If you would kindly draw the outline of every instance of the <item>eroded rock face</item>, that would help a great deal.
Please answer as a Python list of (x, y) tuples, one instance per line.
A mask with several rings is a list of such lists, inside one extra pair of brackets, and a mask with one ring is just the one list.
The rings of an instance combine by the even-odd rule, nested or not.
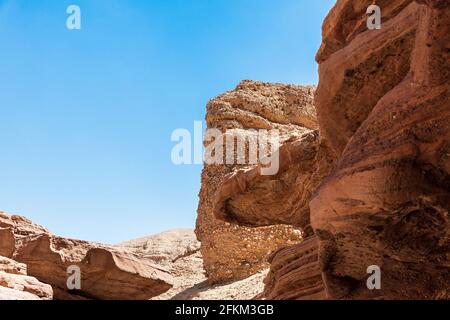
[(120, 247), (124, 247), (149, 260), (164, 266), (169, 266), (181, 259), (195, 254), (200, 251), (200, 244), (196, 238), (194, 230), (190, 229), (177, 229), (150, 236), (124, 242), (116, 246)]
[(202, 256), (200, 250), (200, 244), (197, 240), (193, 229), (178, 229), (167, 231), (159, 234), (128, 241), (118, 245), (122, 247), (127, 247), (145, 258), (157, 262), (167, 268), (174, 279), (174, 285), (172, 289), (156, 297), (151, 300), (250, 300), (262, 292), (264, 288), (264, 280), (267, 270), (262, 271), (248, 278), (238, 281), (229, 282), (218, 285), (218, 284), (209, 284), (204, 273)]
[(200, 250), (200, 244), (197, 240), (193, 229), (178, 229), (167, 231), (162, 233), (128, 241), (120, 244), (118, 246), (128, 248), (140, 256), (165, 267), (170, 273), (173, 278), (173, 287), (168, 291), (151, 299), (154, 300), (187, 300), (196, 299), (202, 293), (209, 290), (203, 270), (203, 262)]
[(39, 281), (35, 278), (27, 275), (27, 269), (26, 265), (5, 257), (0, 256), (0, 300), (51, 300), (53, 297), (53, 292), (52, 287)]
[[(402, 299), (426, 299), (449, 298), (448, 285), (450, 281), (449, 265), (450, 227), (448, 214), (450, 203), (450, 1), (385, 1), (381, 6), (384, 18), (381, 31), (364, 29), (365, 10), (372, 1), (358, 1), (342, 0), (337, 3), (324, 24), (324, 42), (318, 56), (320, 64), (320, 82), (316, 96), (316, 101), (321, 137), (332, 153), (335, 163), (331, 174), (323, 183), (310, 205), (312, 225), (320, 240), (319, 255), (328, 296), (335, 299), (362, 299), (379, 298)], [(366, 288), (367, 268), (372, 265), (380, 266), (382, 274), (382, 289), (370, 291)]]
[[(7, 256), (26, 265), (28, 274), (52, 286), (55, 299), (103, 299), (107, 300), (120, 299), (149, 299), (170, 289), (172, 278), (167, 271), (144, 258), (123, 248), (118, 248), (82, 241), (62, 238), (54, 236), (47, 230), (22, 217), (0, 213), (0, 237), (13, 240), (4, 245), (0, 254)], [(81, 271), (81, 290), (69, 290), (67, 286), (67, 280), (69, 276), (67, 272), (69, 266), (78, 266)], [(13, 245), (11, 254), (11, 242)]]
[[(234, 172), (218, 184), (213, 211), (217, 218), (241, 225), (267, 225), (281, 221), (288, 224), (305, 226), (310, 214), (312, 229), (310, 239), (293, 246), (286, 245), (270, 257), (271, 266), (263, 297), (274, 299), (448, 299), (450, 278), (450, 230), (448, 213), (450, 202), (450, 0), (418, 0), (376, 1), (382, 9), (383, 21), (381, 30), (368, 30), (366, 10), (372, 1), (338, 0), (324, 23), (323, 42), (318, 54), (320, 82), (315, 95), (320, 135), (314, 146), (314, 158), (291, 157), (291, 152), (280, 152), (288, 165), (274, 181), (260, 175), (257, 167)], [(368, 270), (373, 265), (381, 269), (381, 290), (369, 290), (367, 286)], [(297, 151), (299, 155), (308, 155), (301, 138), (284, 143), (282, 148)], [(306, 160), (309, 169), (303, 170), (298, 166)], [(292, 202), (303, 208), (301, 215)], [(271, 209), (268, 213), (262, 209), (265, 204)], [(264, 192), (270, 196), (259, 199)], [(300, 183), (291, 183), (300, 177)], [(281, 181), (284, 188), (277, 187)], [(304, 205), (305, 198), (310, 207)]]
[(27, 269), (26, 265), (5, 257), (1, 256), (0, 257), (0, 272), (3, 272), (11, 274), (22, 275), (27, 275)]
[[(280, 169), (277, 175), (262, 177), (258, 174), (261, 167), (257, 165), (205, 165), (202, 175), (202, 182), (196, 232), (198, 238), (201, 242), (201, 250), (204, 260), (204, 267), (210, 282), (220, 282), (245, 278), (267, 267), (267, 256), (282, 245), (298, 243), (302, 238), (302, 233), (296, 227), (309, 225), (309, 218), (306, 198), (308, 190), (300, 191), (296, 187), (302, 186), (311, 174), (310, 164), (318, 145), (316, 120), (313, 102), (314, 88), (297, 86), (244, 81), (237, 88), (214, 99), (208, 104), (206, 117), (208, 128), (214, 128), (225, 132), (229, 129), (279, 129), (283, 152), (295, 158), (304, 157), (305, 161), (299, 164), (281, 157)], [(297, 196), (281, 206), (279, 200), (282, 194), (288, 199), (290, 193)], [(286, 221), (295, 221), (295, 227), (285, 225)], [(229, 224), (237, 222), (241, 226)]]
[(6, 228), (0, 228), (0, 255), (3, 256), (8, 257), (12, 257), (14, 253), (15, 247), (15, 238), (12, 229)]
[(213, 212), (217, 219), (249, 226), (268, 226), (278, 224), (290, 224), (300, 228), (306, 228), (310, 226), (309, 201), (314, 187), (312, 178), (315, 167), (314, 162), (318, 151), (319, 143), (317, 130), (292, 141), (287, 141), (280, 147), (279, 152), (280, 161), (279, 172), (276, 176), (261, 175), (261, 165), (254, 166), (247, 169), (238, 170), (226, 176), (222, 184), (218, 187), (214, 197)]
[(272, 254), (269, 260), (271, 265), (269, 273), (265, 281), (265, 290), (261, 296), (266, 299), (273, 300), (319, 300), (326, 299), (326, 294), (322, 276), (322, 272), (319, 263), (319, 244), (317, 236), (313, 236), (296, 245), (284, 247)]

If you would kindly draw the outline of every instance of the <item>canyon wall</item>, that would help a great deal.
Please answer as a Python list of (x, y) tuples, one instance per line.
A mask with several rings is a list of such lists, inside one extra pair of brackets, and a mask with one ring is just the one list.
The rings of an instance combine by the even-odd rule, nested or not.
[[(450, 230), (448, 213), (450, 202), (450, 0), (394, 1), (375, 1), (382, 8), (382, 26), (380, 30), (368, 30), (366, 10), (374, 1), (338, 0), (324, 22), (322, 44), (317, 56), (320, 80), (315, 96), (319, 131), (298, 139), (289, 140), (280, 147), (280, 161), (285, 164), (280, 174), (270, 179), (262, 176), (256, 168), (237, 173), (229, 179), (216, 181), (213, 213), (216, 218), (240, 226), (272, 225), (281, 222), (304, 229), (306, 240), (291, 246), (282, 246), (270, 256), (271, 267), (266, 281), (266, 290), (259, 298), (280, 299), (448, 299), (450, 278)], [(380, 290), (369, 290), (367, 286), (368, 270), (372, 265), (380, 268), (382, 281)], [(261, 196), (260, 189), (270, 201), (267, 212), (261, 208), (266, 202), (253, 201), (252, 196)], [(283, 183), (292, 179), (299, 183)], [(266, 108), (262, 104), (254, 110)], [(279, 182), (287, 188), (278, 188)], [(293, 103), (293, 108), (302, 106)]]
[[(322, 142), (327, 145), (336, 161), (331, 173), (323, 182), (310, 204), (312, 225), (319, 239), (319, 258), (328, 297), (335, 299), (401, 298), (416, 299), (448, 298), (450, 231), (448, 212), (450, 203), (450, 1), (376, 1), (382, 9), (383, 21), (381, 30), (369, 30), (364, 26), (367, 18), (365, 11), (372, 1), (359, 1), (339, 0), (324, 23), (324, 40), (318, 55), (320, 82), (315, 96)], [(380, 266), (382, 276), (382, 290), (367, 290), (367, 268), (372, 265)]]
[[(318, 87), (275, 84), (244, 80), (237, 88), (210, 101), (207, 107), (206, 124), (234, 141), (245, 141), (245, 155), (249, 156), (256, 130), (278, 130), (281, 144), (275, 154), (279, 159), (279, 169), (272, 175), (263, 175), (267, 166), (261, 158), (255, 163), (240, 162), (238, 151), (232, 150), (234, 163), (204, 164), (196, 231), (197, 243), (191, 231), (177, 231), (111, 246), (60, 237), (22, 217), (0, 212), (0, 299), (113, 299), (198, 298), (208, 287), (199, 268), (202, 262), (210, 285), (254, 276), (243, 285), (234, 287), (226, 296), (248, 297), (234, 291), (248, 289), (251, 294), (261, 293), (260, 289), (252, 291), (269, 266), (262, 299), (450, 299), (450, 223), (448, 214), (450, 205), (450, 0), (376, 0), (382, 11), (382, 27), (378, 30), (368, 30), (366, 10), (373, 0), (338, 0), (323, 24), (323, 40), (317, 56), (320, 80)], [(67, 288), (68, 266), (80, 267), (82, 288), (75, 290)], [(381, 289), (372, 291), (367, 286), (368, 268), (378, 266), (381, 273)], [(204, 140), (207, 148), (215, 142), (208, 135)], [(215, 156), (226, 158), (228, 147)]]

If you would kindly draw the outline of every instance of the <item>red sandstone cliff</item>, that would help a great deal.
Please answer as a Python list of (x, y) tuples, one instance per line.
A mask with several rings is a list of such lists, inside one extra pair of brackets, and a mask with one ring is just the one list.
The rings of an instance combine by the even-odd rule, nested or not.
[[(274, 187), (265, 189), (267, 198), (274, 199), (268, 212), (260, 209), (257, 202), (246, 200), (258, 194), (257, 184), (265, 182), (267, 178), (258, 174), (258, 168), (238, 173), (217, 188), (225, 190), (215, 199), (214, 217), (240, 225), (275, 224), (280, 221), (305, 228), (310, 220), (312, 229), (305, 230), (310, 237), (302, 243), (275, 251), (270, 258), (271, 266), (263, 297), (274, 299), (428, 299), (449, 298), (450, 268), (450, 231), (448, 214), (450, 201), (450, 0), (411, 1), (377, 1), (383, 12), (382, 30), (368, 30), (366, 9), (373, 1), (339, 0), (324, 21), (323, 42), (318, 54), (320, 82), (315, 95), (319, 130), (318, 141), (310, 145), (299, 140), (297, 146), (285, 144), (282, 159), (286, 164), (287, 175), (299, 180), (300, 184), (291, 184), (287, 193)], [(380, 266), (383, 281), (381, 290), (369, 290), (366, 284), (368, 266)], [(282, 172), (271, 182), (273, 187), (287, 179)], [(309, 170), (303, 170), (300, 165), (309, 165)], [(303, 207), (301, 215), (295, 209)]]
[[(450, 297), (448, 287), (450, 280), (449, 238), (450, 178), (450, 1), (380, 1), (384, 19), (381, 31), (364, 29), (364, 8), (370, 1), (341, 1), (337, 3), (324, 24), (324, 42), (317, 56), (320, 66), (320, 82), (316, 95), (316, 103), (322, 141), (332, 150), (336, 163), (331, 173), (323, 182), (310, 204), (312, 225), (319, 238), (319, 256), (328, 298), (434, 299)], [(380, 266), (382, 273), (382, 289), (370, 291), (366, 288), (367, 268), (370, 264)]]

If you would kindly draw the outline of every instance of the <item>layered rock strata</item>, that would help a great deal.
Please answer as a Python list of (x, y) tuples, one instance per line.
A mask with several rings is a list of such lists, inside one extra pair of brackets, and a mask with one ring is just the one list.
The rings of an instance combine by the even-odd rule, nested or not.
[[(319, 254), (328, 297), (335, 299), (422, 299), (449, 298), (450, 268), (450, 229), (448, 213), (450, 206), (450, 20), (450, 1), (388, 1), (383, 9), (382, 30), (368, 30), (363, 27), (365, 15), (361, 9), (371, 1), (348, 1), (340, 0), (332, 11), (324, 26), (324, 42), (317, 56), (320, 66), (320, 82), (316, 96), (316, 100), (321, 136), (338, 160), (331, 174), (323, 183), (310, 205), (312, 224), (320, 240)], [(372, 265), (380, 266), (383, 281), (381, 290), (367, 290), (367, 268)]]
[(27, 275), (27, 269), (26, 265), (5, 257), (0, 256), (0, 300), (49, 300), (53, 299), (53, 292), (52, 287), (39, 281), (35, 278)]
[(287, 246), (273, 253), (269, 259), (270, 265), (270, 270), (265, 281), (265, 289), (263, 293), (260, 297), (271, 300), (320, 300), (326, 298), (326, 294), (319, 262), (319, 244), (317, 236), (313, 236), (294, 246)]
[[(170, 289), (172, 278), (167, 271), (153, 263), (127, 250), (88, 242), (57, 237), (44, 228), (39, 226), (24, 218), (0, 213), (0, 256), (13, 259), (24, 264), (28, 270), (28, 274), (52, 286), (55, 299), (103, 299), (107, 300), (122, 299), (149, 299)], [(68, 270), (72, 265), (79, 268), (81, 272), (81, 288), (70, 290), (67, 283), (69, 277)]]
[[(257, 185), (269, 180), (253, 168), (236, 173), (219, 185), (219, 194), (215, 197), (214, 212), (217, 218), (240, 225), (269, 225), (278, 221), (288, 224), (304, 226), (306, 221), (311, 221), (310, 239), (294, 246), (286, 246), (271, 256), (271, 270), (266, 281), (265, 297), (275, 299), (448, 299), (450, 278), (450, 230), (448, 213), (450, 206), (450, 0), (420, 0), (376, 1), (383, 11), (382, 30), (369, 30), (366, 25), (367, 17), (366, 10), (374, 1), (338, 0), (325, 21), (323, 29), (323, 42), (318, 54), (320, 82), (315, 97), (319, 128), (319, 138), (314, 150), (315, 156), (308, 171), (296, 170), (297, 175), (288, 169), (310, 160), (309, 151), (302, 154), (308, 158), (292, 157), (290, 152), (279, 152), (287, 158), (288, 176), (303, 177), (303, 186), (290, 185), (300, 193), (306, 185), (309, 191), (300, 201), (296, 192), (286, 195), (283, 189), (267, 187), (270, 213), (264, 212), (259, 201), (246, 200), (253, 194), (259, 194)], [(381, 269), (381, 290), (370, 290), (367, 285), (368, 271), (373, 266)], [(301, 220), (289, 203), (295, 203), (304, 208)], [(282, 148), (291, 149), (285, 143)]]

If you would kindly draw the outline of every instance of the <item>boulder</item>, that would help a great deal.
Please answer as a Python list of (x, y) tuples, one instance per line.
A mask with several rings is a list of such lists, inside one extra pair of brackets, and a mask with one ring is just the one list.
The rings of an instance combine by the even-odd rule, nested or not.
[(39, 281), (33, 277), (27, 276), (27, 269), (26, 265), (5, 257), (0, 256), (0, 300), (51, 300), (53, 297), (53, 292), (52, 287)]
[[(54, 298), (63, 300), (76, 299), (95, 299), (112, 300), (117, 299), (124, 300), (129, 299), (136, 300), (149, 299), (167, 291), (172, 287), (172, 278), (167, 270), (138, 255), (125, 248), (121, 248), (83, 241), (63, 238), (55, 236), (45, 229), (22, 217), (8, 215), (3, 212), (0, 216), (0, 226), (3, 230), (3, 237), (9, 239), (12, 233), (14, 246), (12, 256), (17, 261), (24, 264), (15, 266), (16, 270), (26, 266), (29, 275), (51, 285), (54, 292)], [(69, 277), (68, 267), (77, 266), (81, 272), (81, 288), (73, 290), (68, 288), (67, 281)], [(2, 275), (10, 284), (14, 277)], [(3, 250), (9, 253), (10, 248)], [(2, 267), (0, 259), (0, 272)], [(30, 282), (27, 277), (26, 282)]]
[[(208, 280), (212, 283), (217, 283), (246, 278), (266, 268), (268, 256), (282, 245), (298, 243), (302, 238), (302, 231), (298, 227), (304, 224), (304, 217), (309, 217), (305, 212), (307, 205), (305, 193), (296, 191), (297, 200), (303, 201), (302, 206), (292, 202), (283, 207), (277, 207), (277, 195), (274, 188), (286, 195), (302, 183), (301, 173), (289, 178), (287, 171), (303, 170), (306, 175), (310, 173), (307, 160), (303, 165), (293, 168), (281, 162), (282, 169), (276, 176), (261, 178), (259, 174), (260, 164), (227, 164), (219, 165), (205, 164), (202, 177), (196, 232), (198, 238), (201, 243), (201, 251)], [(206, 119), (208, 129), (217, 129), (224, 133), (228, 130), (238, 129), (267, 130), (275, 129), (279, 131), (281, 143), (286, 143), (285, 151), (297, 156), (294, 150), (301, 148), (310, 150), (310, 157), (314, 156), (315, 136), (314, 131), (317, 127), (313, 101), (314, 87), (263, 83), (255, 81), (242, 81), (236, 89), (219, 96), (208, 103)], [(299, 226), (289, 226), (284, 224), (290, 215), (294, 216)]]

